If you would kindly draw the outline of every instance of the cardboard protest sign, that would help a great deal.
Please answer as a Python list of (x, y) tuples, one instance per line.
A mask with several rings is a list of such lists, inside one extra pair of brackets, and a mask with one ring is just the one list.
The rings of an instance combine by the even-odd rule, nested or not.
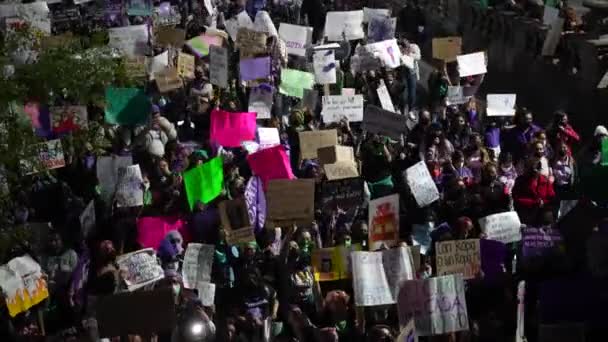
[(208, 203), (217, 197), (222, 191), (224, 182), (223, 161), (221, 156), (217, 156), (207, 162), (188, 171), (183, 174), (184, 183), (186, 190), (187, 198), (191, 209), (193, 209), (197, 202)]
[(211, 112), (210, 140), (216, 142), (220, 145), (226, 147), (240, 147), (243, 141), (255, 140), (256, 124), (256, 113), (249, 112), (235, 113), (217, 109), (216, 109)]
[(317, 152), (318, 160), (321, 165), (332, 164), (337, 162), (354, 161), (354, 152), (352, 146), (348, 146), (334, 145), (336, 146), (331, 146), (319, 148)]
[(180, 77), (176, 68), (171, 67), (159, 72), (154, 74), (154, 79), (156, 83), (158, 89), (160, 93), (167, 93), (179, 89), (183, 87), (183, 81)]
[(437, 242), (435, 250), (436, 258), (437, 276), (452, 274), (462, 274), (464, 279), (472, 279), (476, 277), (481, 270), (480, 239), (467, 239), (465, 240), (458, 240)]
[(176, 230), (182, 234), (182, 236), (187, 236), (187, 228), (184, 221), (175, 217), (153, 216), (138, 217), (136, 224), (137, 226), (137, 241), (142, 247), (147, 248), (158, 249), (162, 241), (170, 231)]
[(182, 270), (182, 276), (184, 287), (191, 289), (196, 288), (196, 285), (200, 282), (209, 282), (211, 278), (211, 274), (213, 261), (213, 257), (215, 252), (215, 247), (216, 246), (198, 243), (188, 243), (184, 256), (184, 260)]
[(469, 330), (464, 284), (462, 275), (448, 275), (421, 280), (411, 280), (403, 282), (399, 291), (397, 304), (400, 324), (406, 324), (413, 316), (415, 320), (416, 332), (418, 336), (428, 336), (445, 334), (450, 332), (465, 331)]
[(179, 76), (183, 78), (194, 79), (195, 63), (195, 57), (191, 55), (181, 52), (179, 52), (178, 55), (177, 68)]
[(487, 73), (486, 57), (485, 52), (477, 52), (473, 53), (464, 55), (459, 55), (456, 57), (458, 64), (459, 76), (464, 77), (478, 75)]
[(563, 238), (560, 231), (549, 226), (541, 227), (530, 227), (526, 226), (522, 228), (522, 254), (524, 258), (540, 256), (553, 249), (557, 248), (561, 245)]
[(251, 81), (268, 78), (270, 74), (270, 69), (271, 61), (270, 57), (261, 57), (257, 58), (253, 58), (241, 59), (239, 64), (240, 76), (240, 81)]
[(331, 164), (327, 164), (323, 165), (324, 172), (328, 180), (338, 180), (343, 179), (354, 178), (359, 176), (358, 168), (356, 162), (353, 160), (349, 161), (339, 161)]
[(266, 42), (268, 35), (264, 32), (258, 32), (251, 29), (245, 28), (239, 28), (236, 41), (236, 47), (239, 49), (241, 57), (249, 56), (253, 56), (257, 54), (261, 54), (266, 52), (267, 48)]
[(337, 132), (336, 128), (331, 130), (309, 131), (298, 132), (299, 141), (300, 147), (301, 159), (313, 159), (317, 158), (317, 153), (319, 148), (331, 146), (338, 145)]
[(369, 250), (377, 250), (383, 246), (388, 247), (392, 247), (398, 242), (400, 225), (399, 214), (399, 194), (387, 196), (369, 201), (369, 212), (368, 217), (369, 221), (368, 225), (369, 229)]
[(444, 37), (442, 38), (434, 38), (432, 41), (432, 46), (433, 58), (445, 61), (446, 62), (451, 62), (455, 61), (457, 56), (461, 55), (462, 51), (462, 37)]
[(101, 156), (97, 158), (96, 169), (97, 178), (101, 189), (101, 197), (104, 201), (108, 202), (115, 192), (118, 181), (118, 169), (127, 166), (132, 165), (132, 156)]
[(376, 252), (351, 252), (351, 259), (353, 270), (353, 285), (355, 297), (355, 302), (357, 306), (370, 306), (394, 304), (397, 302), (397, 297), (400, 283), (407, 280), (415, 279), (415, 272), (410, 250), (403, 247), (390, 249)]
[(146, 291), (126, 292), (100, 297), (99, 301), (96, 308), (96, 319), (98, 323), (100, 337), (112, 338), (110, 337), (132, 334), (148, 335), (172, 331), (176, 324), (177, 318), (173, 292), (171, 288), (164, 288), (151, 291)]
[(345, 117), (351, 122), (359, 122), (363, 120), (363, 96), (361, 95), (348, 96), (340, 95), (331, 95), (329, 96), (323, 96), (322, 101), (323, 105), (321, 114), (325, 123), (340, 122)]
[(169, 53), (170, 52), (166, 51), (160, 54), (153, 57), (146, 57), (146, 68), (147, 72), (153, 80), (154, 74), (162, 72), (169, 66)]
[(280, 180), (276, 179), (269, 182), (266, 194), (268, 209), (266, 218), (277, 226), (287, 227), (293, 224), (310, 224), (314, 219), (314, 206), (315, 184), (313, 179), (298, 179), (288, 180), (282, 179)]
[(333, 281), (343, 279), (349, 279), (352, 275), (352, 269), (350, 261), (350, 253), (353, 251), (360, 251), (360, 245), (354, 245), (349, 247), (343, 246), (339, 246), (327, 248), (314, 249), (312, 256), (311, 261), (314, 272), (315, 280), (320, 281)]
[(281, 82), (279, 88), (280, 93), (290, 96), (296, 97), (302, 99), (304, 95), (304, 89), (312, 89), (314, 85), (314, 75), (310, 73), (293, 69), (281, 69)]
[(258, 127), (257, 132), (260, 148), (263, 149), (276, 146), (281, 144), (278, 129), (274, 127)]
[(118, 207), (126, 207), (143, 206), (143, 179), (140, 167), (137, 164), (124, 167), (118, 168), (118, 182), (115, 196), (116, 202)]
[(88, 238), (94, 229), (96, 224), (95, 201), (91, 200), (87, 206), (83, 211), (79, 217), (80, 224), (81, 230), (81, 235), (84, 239)]
[(370, 18), (368, 26), (368, 40), (371, 42), (377, 42), (391, 39), (395, 37), (397, 19), (386, 16), (374, 16)]
[(0, 285), (9, 315), (13, 317), (22, 312), (41, 302), (49, 296), (47, 284), (43, 277), (40, 265), (28, 255), (24, 255), (10, 260), (7, 264), (0, 266)]
[(125, 58), (124, 61), (125, 70), (128, 77), (139, 80), (145, 79), (147, 77), (146, 68), (146, 57), (142, 56), (136, 56), (129, 58)]
[(321, 196), (320, 200), (321, 206), (324, 210), (332, 210), (336, 207), (345, 210), (361, 205), (363, 201), (364, 192), (363, 187), (363, 180), (360, 178), (352, 178), (348, 179), (345, 179), (333, 181), (326, 181), (321, 184)]
[(248, 112), (256, 112), (256, 119), (270, 119), (271, 117), (273, 103), (274, 89), (271, 85), (263, 84), (252, 88), (249, 95), (248, 108)]
[(116, 262), (120, 270), (125, 271), (125, 276), (124, 280), (130, 292), (134, 291), (164, 278), (164, 272), (157, 259), (153, 248), (147, 248), (119, 256), (116, 258)]
[(436, 185), (432, 178), (425, 162), (421, 161), (412, 166), (405, 171), (407, 183), (419, 207), (425, 207), (439, 199), (439, 193)]
[(147, 25), (136, 25), (121, 27), (108, 28), (109, 41), (108, 45), (113, 48), (117, 49), (127, 56), (145, 55), (148, 49), (149, 34)]
[(180, 47), (184, 45), (186, 34), (185, 30), (177, 28), (169, 27), (160, 27), (156, 34), (156, 44), (162, 46), (169, 46)]
[(277, 146), (261, 150), (247, 156), (248, 163), (253, 173), (260, 178), (263, 184), (264, 188), (266, 188), (269, 181), (275, 179), (294, 179), (295, 177), (292, 171), (291, 164), (283, 146), (279, 145)]
[(548, 56), (552, 56), (554, 55), (562, 35), (565, 19), (563, 18), (558, 18), (550, 25), (550, 29), (545, 38), (542, 49), (541, 53), (543, 57)]
[(256, 241), (254, 229), (251, 225), (250, 227), (246, 227), (229, 231), (226, 232), (226, 242), (231, 245), (235, 245), (244, 244), (251, 242), (255, 242)]
[(295, 25), (284, 23), (280, 23), (279, 30), (278, 32), (280, 37), (285, 43), (287, 49), (287, 53), (293, 55), (304, 57), (306, 56), (306, 48), (311, 44), (312, 40), (312, 36), (313, 28), (305, 26)]
[(228, 53), (226, 48), (219, 47), (215, 46), (211, 46), (209, 50), (210, 57), (209, 70), (209, 77), (212, 84), (217, 86), (221, 88), (228, 88)]
[(487, 105), (486, 112), (487, 116), (514, 116), (515, 114), (516, 94), (487, 94)]
[(135, 88), (121, 88), (107, 87), (105, 93), (105, 99), (106, 103), (105, 110), (105, 121), (110, 124), (129, 125), (133, 125), (143, 123), (148, 117), (150, 113), (151, 103), (143, 89)]
[(486, 233), (487, 239), (499, 241), (505, 244), (520, 241), (521, 239), (521, 223), (518, 214), (514, 211), (510, 211), (491, 215), (478, 219), (482, 232)]
[(377, 88), (377, 92), (378, 98), (381, 104), (382, 109), (392, 112), (396, 112), (391, 98), (388, 90), (383, 80), (380, 81), (380, 86)]
[(365, 34), (362, 27), (363, 19), (363, 10), (357, 11), (333, 11), (327, 12), (324, 33), (328, 40), (329, 41), (355, 40), (364, 38)]
[(187, 41), (185, 44), (192, 52), (195, 55), (200, 58), (207, 56), (209, 53), (211, 46), (221, 47), (223, 43), (223, 39), (219, 36), (215, 36), (207, 34), (201, 34), (203, 35), (196, 36)]
[(64, 151), (60, 140), (56, 139), (54, 140), (50, 140), (46, 142), (36, 144), (31, 146), (32, 155), (25, 159), (20, 160), (20, 170), (23, 175), (27, 175), (37, 173), (46, 170), (61, 168), (65, 166)]
[(389, 9), (379, 8), (372, 8), (364, 7), (363, 10), (363, 23), (368, 23), (374, 17), (378, 16), (382, 17), (386, 17), (390, 16), (390, 11)]
[(390, 39), (368, 44), (362, 47), (366, 50), (373, 56), (377, 58), (382, 62), (384, 66), (393, 69), (399, 67), (401, 64), (401, 51), (397, 43), (396, 39)]
[(233, 200), (227, 201), (222, 201), (219, 205), (219, 209), (221, 222), (224, 229), (228, 231), (237, 230), (242, 228), (249, 227), (250, 225), (247, 207), (244, 199), (237, 199)]
[(198, 297), (201, 301), (202, 305), (206, 307), (212, 307), (215, 303), (215, 288), (216, 290), (215, 284), (207, 282), (198, 282), (196, 288), (198, 291)]
[(336, 83), (336, 64), (335, 55), (333, 50), (326, 50), (322, 51), (318, 51), (313, 53), (313, 66), (315, 74), (316, 82), (319, 84), (332, 84)]
[(79, 130), (87, 127), (88, 121), (87, 109), (86, 106), (65, 106), (61, 107), (50, 107), (51, 126), (53, 133), (60, 135)]
[(407, 129), (406, 122), (406, 117), (402, 115), (388, 111), (372, 105), (367, 105), (364, 112), (363, 119), (363, 129), (369, 132), (387, 136), (396, 139), (400, 139), (401, 135), (405, 133)]

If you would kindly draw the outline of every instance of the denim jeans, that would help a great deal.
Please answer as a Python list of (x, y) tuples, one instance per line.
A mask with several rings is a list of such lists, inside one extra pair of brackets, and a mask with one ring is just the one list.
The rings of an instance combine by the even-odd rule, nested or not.
[(402, 80), (406, 87), (403, 93), (403, 98), (402, 100), (404, 104), (407, 104), (407, 110), (412, 111), (416, 106), (416, 90), (417, 84), (416, 75), (413, 70), (407, 70), (404, 74), (403, 80)]

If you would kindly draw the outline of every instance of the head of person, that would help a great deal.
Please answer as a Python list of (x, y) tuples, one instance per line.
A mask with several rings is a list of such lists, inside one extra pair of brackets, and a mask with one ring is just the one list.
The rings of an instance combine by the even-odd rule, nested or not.
[(459, 168), (463, 167), (464, 165), (464, 155), (462, 151), (461, 150), (457, 150), (453, 152), (452, 157), (452, 163), (454, 167)]
[(482, 169), (482, 182), (488, 184), (494, 181), (498, 178), (498, 173), (497, 169), (495, 165), (491, 163), (487, 163)]
[(568, 123), (568, 116), (566, 112), (565, 111), (559, 110), (554, 113), (554, 125), (557, 126), (566, 126)]
[(563, 158), (569, 155), (569, 148), (567, 144), (564, 142), (560, 141), (557, 145), (556, 148), (556, 152), (559, 157)]
[(48, 247), (49, 253), (52, 255), (59, 255), (63, 252), (64, 248), (63, 240), (61, 236), (58, 232), (52, 232), (49, 236)]
[(547, 135), (545, 131), (539, 131), (535, 133), (534, 137), (534, 141), (539, 142), (543, 144), (543, 146), (547, 146)]
[(422, 110), (419, 115), (419, 122), (421, 126), (426, 127), (430, 125), (432, 121), (431, 119), (431, 115), (430, 111), (426, 110)]
[(454, 116), (453, 124), (455, 129), (458, 130), (465, 128), (466, 124), (466, 122), (465, 117), (461, 114), (459, 113)]
[(499, 167), (504, 170), (506, 170), (510, 169), (513, 165), (513, 158), (511, 153), (509, 152), (502, 152), (499, 156)]
[(540, 158), (544, 156), (545, 156), (545, 144), (541, 141), (537, 141), (532, 144), (532, 155), (536, 158)]
[(465, 238), (469, 237), (472, 233), (474, 226), (472, 220), (468, 217), (464, 216), (460, 216), (456, 221), (455, 228), (458, 235)]
[(367, 336), (367, 341), (372, 342), (392, 342), (394, 337), (390, 327), (386, 325), (382, 325), (378, 324), (373, 326), (370, 330)]
[(350, 297), (345, 291), (339, 290), (335, 290), (328, 292), (325, 298), (325, 307), (333, 318), (337, 320), (342, 320), (346, 319), (348, 315), (348, 311), (349, 307)]
[(527, 110), (523, 110), (520, 114), (517, 124), (522, 127), (531, 127), (533, 124), (533, 113)]
[(98, 246), (97, 253), (100, 263), (100, 265), (106, 265), (115, 261), (117, 253), (111, 240), (105, 240), (100, 242)]

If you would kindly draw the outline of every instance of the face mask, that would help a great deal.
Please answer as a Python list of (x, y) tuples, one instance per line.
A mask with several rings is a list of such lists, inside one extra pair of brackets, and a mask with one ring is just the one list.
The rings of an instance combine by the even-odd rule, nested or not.
[(180, 296), (179, 295), (181, 291), (181, 285), (179, 284), (173, 284), (172, 286), (174, 295), (176, 296)]

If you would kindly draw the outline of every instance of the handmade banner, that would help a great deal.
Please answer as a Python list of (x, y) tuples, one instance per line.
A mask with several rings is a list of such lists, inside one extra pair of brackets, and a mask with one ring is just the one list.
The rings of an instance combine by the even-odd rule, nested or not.
[(505, 244), (520, 241), (521, 239), (521, 223), (518, 214), (514, 211), (510, 211), (491, 215), (478, 219), (482, 232), (486, 233), (487, 239), (499, 241)]
[(209, 77), (211, 83), (221, 88), (228, 88), (228, 53), (226, 48), (219, 47), (215, 46), (211, 46), (209, 52), (210, 50)]
[(415, 320), (416, 332), (418, 336), (428, 336), (445, 334), (453, 332), (469, 330), (464, 281), (461, 275), (448, 275), (421, 280), (411, 280), (403, 282), (399, 291), (397, 305), (400, 324), (406, 324), (413, 316)]
[(215, 292), (216, 288), (215, 284), (207, 282), (200, 282), (195, 286), (198, 291), (198, 297), (201, 301), (202, 305), (206, 307), (210, 307), (214, 306), (215, 302)]
[(187, 228), (184, 221), (175, 217), (155, 216), (145, 216), (138, 218), (136, 223), (137, 227), (137, 241), (143, 248), (151, 248), (155, 250), (159, 248), (161, 242), (170, 231), (179, 231), (183, 236), (187, 236)]
[(448, 86), (448, 90), (447, 95), (446, 104), (451, 106), (452, 105), (457, 105), (466, 103), (468, 101), (469, 97), (464, 95), (464, 87), (460, 86)]
[(442, 38), (434, 38), (432, 41), (432, 46), (433, 58), (445, 61), (446, 62), (451, 62), (455, 61), (457, 56), (461, 55), (462, 51), (462, 37), (444, 37)]
[(215, 247), (216, 246), (198, 243), (188, 243), (184, 256), (184, 260), (182, 270), (182, 275), (183, 283), (185, 288), (194, 289), (199, 282), (210, 282), (213, 261), (213, 257), (215, 252)]
[(170, 67), (154, 74), (154, 79), (156, 83), (158, 89), (160, 93), (168, 93), (175, 90), (182, 88), (184, 85), (183, 81), (180, 77), (176, 68)]
[(180, 77), (190, 79), (194, 79), (195, 75), (194, 76), (195, 66), (195, 57), (186, 53), (180, 52), (178, 54), (177, 70)]
[(133, 79), (137, 80), (142, 81), (148, 77), (146, 70), (146, 57), (142, 56), (137, 56), (133, 57), (124, 59), (124, 63), (125, 69), (127, 76)]
[(458, 65), (459, 75), (460, 77), (464, 77), (478, 75), (487, 73), (486, 57), (485, 52), (479, 52), (463, 55), (459, 55), (456, 57)]
[(186, 35), (185, 30), (177, 28), (169, 27), (160, 27), (156, 34), (156, 39), (155, 44), (162, 46), (169, 46), (180, 47), (184, 45)]
[(348, 179), (345, 179), (333, 181), (326, 181), (321, 184), (321, 196), (320, 200), (321, 206), (324, 211), (329, 211), (333, 210), (337, 207), (343, 210), (347, 210), (359, 206), (363, 203), (364, 194), (363, 185), (363, 180), (360, 178), (352, 178)]
[(389, 92), (384, 82), (384, 80), (380, 80), (380, 85), (377, 89), (377, 92), (378, 98), (381, 104), (382, 109), (392, 112), (396, 112)]
[(146, 55), (148, 48), (149, 33), (148, 26), (144, 24), (145, 25), (136, 25), (121, 27), (108, 28), (109, 41), (108, 46), (117, 49), (123, 53), (124, 55), (132, 57), (138, 55)]
[(126, 207), (143, 206), (143, 179), (140, 166), (137, 164), (124, 167), (118, 168), (118, 182), (115, 197), (116, 203), (118, 207)]
[(249, 95), (248, 110), (250, 112), (256, 112), (256, 119), (270, 119), (272, 111), (274, 93), (275, 89), (271, 85), (267, 84), (263, 84), (252, 88)]
[(368, 26), (368, 38), (369, 42), (377, 42), (385, 40), (393, 39), (395, 35), (397, 19), (386, 16), (374, 16), (370, 18)]
[(550, 226), (546, 226), (538, 228), (525, 226), (526, 227), (522, 227), (522, 254), (524, 258), (536, 257), (545, 255), (548, 252), (557, 248), (562, 244), (563, 238), (560, 231)]
[(206, 57), (209, 53), (211, 46), (222, 47), (223, 43), (222, 37), (205, 34), (201, 34), (203, 35), (196, 36), (187, 41), (185, 44), (191, 51), (195, 55), (199, 58)]
[(290, 96), (296, 97), (302, 99), (304, 95), (304, 89), (312, 89), (314, 85), (314, 74), (294, 69), (281, 69), (281, 82), (279, 88), (280, 93)]
[(146, 70), (152, 80), (155, 74), (163, 72), (169, 65), (169, 51), (164, 52), (159, 54), (153, 57), (146, 57)]
[(283, 146), (279, 145), (274, 147), (265, 149), (249, 155), (247, 157), (248, 163), (254, 175), (258, 176), (261, 180), (264, 188), (266, 188), (270, 180), (277, 179), (294, 179), (295, 177), (292, 171), (291, 164)]
[(317, 158), (318, 149), (324, 147), (338, 145), (337, 134), (337, 129), (330, 129), (332, 130), (308, 131), (298, 132), (299, 141), (300, 147), (300, 154), (301, 159), (313, 159)]
[(51, 128), (53, 133), (60, 135), (66, 134), (70, 132), (77, 131), (84, 128), (87, 128), (88, 122), (87, 106), (64, 106), (62, 107), (50, 107)]
[(318, 161), (320, 165), (332, 164), (338, 162), (346, 162), (355, 160), (354, 155), (353, 147), (348, 146), (334, 145), (336, 146), (323, 147), (318, 149), (317, 153), (318, 157)]
[(299, 179), (287, 180), (283, 179), (279, 180), (276, 179), (269, 182), (266, 194), (268, 208), (267, 215), (267, 219), (275, 224), (275, 226), (285, 227), (289, 227), (293, 224), (302, 224), (309, 225), (314, 219), (314, 206), (315, 184), (314, 180), (310, 179)]
[(255, 58), (241, 59), (239, 64), (240, 76), (240, 81), (251, 81), (268, 78), (270, 74), (270, 57), (261, 57)]
[(353, 245), (349, 247), (343, 246), (335, 246), (337, 247), (314, 249), (312, 256), (311, 261), (316, 281), (332, 281), (351, 278), (352, 272), (350, 253), (354, 251), (360, 251), (361, 247), (360, 245)]
[(159, 263), (153, 248), (147, 248), (119, 256), (116, 258), (116, 262), (120, 270), (125, 272), (125, 276), (124, 280), (130, 292), (134, 291), (164, 278), (164, 272)]
[(363, 129), (370, 133), (374, 133), (387, 136), (396, 139), (400, 139), (401, 135), (407, 131), (406, 120), (406, 116), (391, 112), (372, 105), (367, 105), (364, 112), (363, 119)]
[(335, 54), (333, 50), (325, 50), (321, 51), (314, 52), (313, 57), (313, 68), (315, 73), (316, 83), (321, 84), (332, 84), (336, 83), (336, 65)]
[(481, 270), (480, 239), (467, 239), (465, 240), (459, 240), (436, 242), (436, 249), (435, 247), (437, 275), (462, 274), (464, 280), (476, 278)]
[(83, 211), (79, 217), (81, 235), (83, 239), (87, 239), (91, 234), (95, 228), (96, 223), (95, 202), (94, 200), (91, 200), (87, 206)]
[(46, 170), (61, 168), (66, 165), (65, 161), (63, 148), (61, 142), (58, 138), (54, 140), (51, 140), (31, 146), (32, 155), (27, 159), (22, 159), (19, 164), (22, 175), (27, 175), (37, 173)]
[(486, 115), (489, 116), (514, 116), (515, 114), (516, 94), (487, 94), (486, 98), (487, 102)]
[(284, 23), (280, 23), (279, 30), (278, 32), (281, 39), (284, 41), (287, 48), (287, 53), (290, 54), (302, 57), (306, 57), (306, 48), (311, 44), (312, 40), (312, 36), (313, 28), (305, 26), (295, 25)]
[(115, 125), (134, 125), (143, 123), (148, 117), (150, 113), (151, 103), (143, 89), (135, 88), (119, 88), (107, 87), (105, 93), (105, 99), (106, 103), (105, 110), (105, 121), (110, 124)]
[(239, 28), (237, 33), (236, 46), (239, 50), (241, 57), (247, 57), (266, 52), (267, 46), (266, 42), (268, 35), (263, 32), (258, 32), (251, 29), (245, 28)]
[(415, 279), (415, 272), (411, 252), (410, 250), (404, 247), (390, 249), (376, 252), (351, 252), (351, 259), (353, 270), (353, 285), (355, 297), (355, 304), (358, 306), (371, 306), (396, 304), (400, 283), (407, 280)]
[(281, 144), (280, 139), (279, 132), (277, 128), (273, 127), (257, 127), (257, 133), (260, 149), (264, 149), (276, 146)]
[(24, 312), (30, 308), (48, 298), (49, 294), (46, 281), (44, 279), (40, 265), (28, 255), (24, 255), (10, 260), (7, 264), (0, 266), (0, 285), (9, 315), (13, 317), (22, 312)]
[(400, 225), (399, 214), (399, 195), (396, 194), (372, 200), (369, 203), (368, 211), (369, 243), (369, 249), (373, 251), (385, 247), (392, 247), (398, 242)]
[(133, 164), (132, 157), (130, 156), (101, 156), (97, 158), (96, 167), (96, 173), (101, 193), (100, 195), (103, 200), (108, 203), (114, 194), (118, 181), (118, 172), (119, 168), (128, 166)]
[(432, 178), (425, 162), (421, 161), (405, 171), (407, 183), (419, 207), (425, 207), (439, 199), (439, 193), (436, 185)]
[(234, 199), (236, 200), (223, 201), (218, 205), (220, 216), (221, 223), (223, 228), (228, 231), (232, 231), (251, 226), (248, 215), (247, 206), (244, 199)]
[(211, 112), (210, 140), (215, 142), (224, 147), (240, 147), (243, 141), (255, 140), (256, 122), (256, 113), (251, 112), (235, 113), (217, 109), (216, 109)]
[(390, 39), (368, 44), (362, 47), (375, 57), (380, 59), (384, 66), (392, 69), (397, 68), (401, 65), (401, 51), (397, 43), (396, 39)]
[(352, 161), (339, 161), (331, 164), (327, 164), (323, 165), (325, 175), (329, 181), (344, 179), (359, 177), (358, 167), (355, 161), (351, 160)]
[(347, 96), (341, 95), (331, 95), (329, 96), (323, 96), (322, 101), (323, 106), (321, 114), (323, 118), (324, 123), (340, 122), (345, 117), (351, 122), (359, 122), (363, 120), (363, 109), (364, 103), (362, 95)]
[(364, 38), (365, 34), (362, 27), (363, 19), (363, 10), (357, 11), (341, 11), (343, 12), (333, 11), (327, 12), (326, 16), (324, 33), (328, 40), (329, 41), (355, 40)]
[(184, 183), (186, 190), (187, 198), (191, 209), (193, 209), (197, 202), (208, 203), (217, 197), (222, 191), (224, 182), (223, 171), (223, 161), (221, 156), (218, 156), (205, 163), (184, 173), (183, 174)]

